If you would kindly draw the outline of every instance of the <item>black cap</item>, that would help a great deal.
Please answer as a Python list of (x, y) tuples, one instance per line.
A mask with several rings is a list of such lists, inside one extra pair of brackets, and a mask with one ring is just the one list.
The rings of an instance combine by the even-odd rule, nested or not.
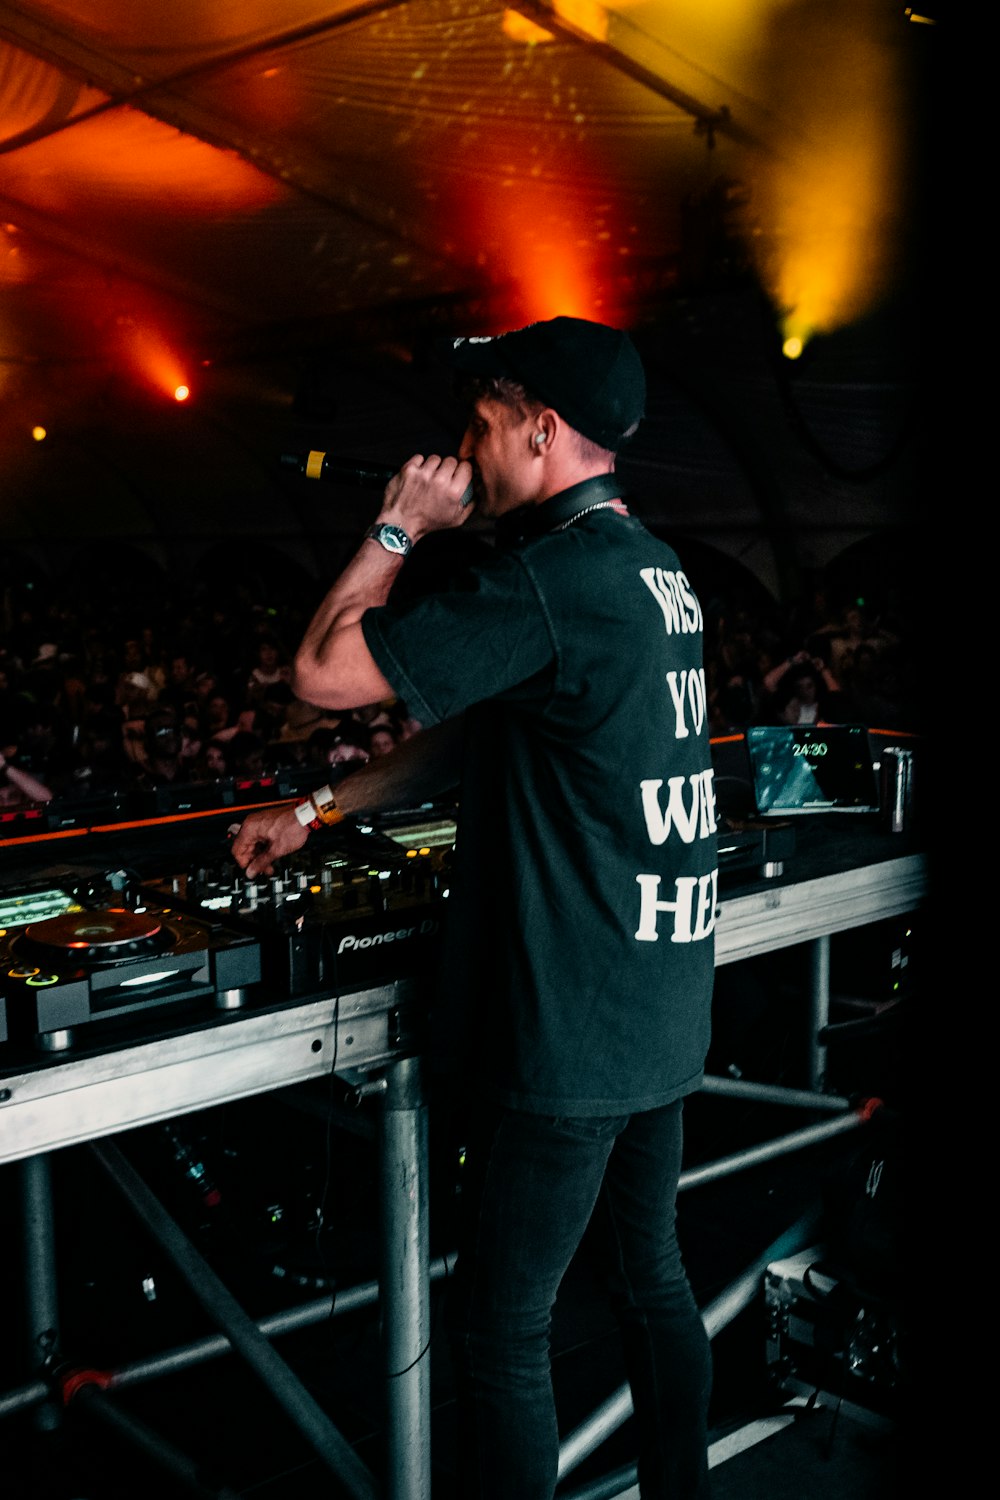
[(520, 383), (528, 393), (552, 407), (570, 426), (603, 448), (616, 452), (635, 431), (645, 412), (646, 381), (641, 361), (629, 334), (603, 324), (565, 315), (492, 337), (465, 337), (453, 341), (452, 364), (470, 374), (488, 377), (506, 376)]

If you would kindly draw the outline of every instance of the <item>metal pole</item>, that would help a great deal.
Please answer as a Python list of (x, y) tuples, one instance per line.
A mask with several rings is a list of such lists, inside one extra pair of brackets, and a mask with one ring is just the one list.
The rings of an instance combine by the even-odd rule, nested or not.
[(827, 1050), (825, 1044), (820, 1041), (820, 1035), (829, 1022), (830, 1002), (830, 936), (826, 935), (813, 940), (810, 946), (810, 965), (811, 973), (810, 996), (809, 1071), (809, 1087), (818, 1092), (822, 1092), (825, 1085)]
[[(22, 1203), (22, 1224), (25, 1285), (25, 1310), (28, 1351), (31, 1368), (36, 1371), (42, 1367), (47, 1356), (58, 1347), (59, 1329), (53, 1202), (50, 1158), (46, 1155), (35, 1155), (19, 1162), (19, 1175)], [(55, 1400), (46, 1399), (39, 1406), (33, 1419), (40, 1431), (54, 1431), (62, 1422), (61, 1408)]]
[(814, 1111), (818, 1109), (839, 1112), (850, 1108), (849, 1098), (824, 1093), (818, 1096), (811, 1090), (793, 1089), (778, 1085), (769, 1085), (747, 1080), (738, 1080), (716, 1075), (705, 1075), (700, 1092), (721, 1096), (740, 1097), (753, 1100), (805, 1108)]
[(51, 1395), (51, 1385), (44, 1381), (33, 1381), (29, 1383), (13, 1389), (0, 1398), (0, 1420), (4, 1417), (40, 1404)]
[(679, 1181), (679, 1189), (685, 1189), (724, 1177), (796, 1150), (802, 1149), (859, 1127), (868, 1122), (869, 1115), (865, 1109), (849, 1111), (832, 1119), (766, 1142), (732, 1155), (682, 1172)]
[[(379, 1281), (368, 1281), (338, 1291), (335, 1297), (326, 1296), (264, 1317), (256, 1323), (262, 1334), (269, 1338), (296, 1331), (360, 1308), (373, 1305), (381, 1299)], [(230, 1341), (222, 1334), (216, 1334), (130, 1364), (114, 1372), (111, 1387), (118, 1389), (143, 1383), (160, 1375), (173, 1374), (232, 1352)], [(454, 1252), (444, 1257), (438, 1257), (429, 1265), (428, 1278), (432, 1283), (450, 1275), (456, 1260)]]
[[(206, 1336), (192, 1342), (122, 1366), (109, 1374), (107, 1390), (119, 1390), (141, 1385), (161, 1376), (177, 1374), (200, 1364), (232, 1353), (232, 1344), (223, 1333)], [(379, 1282), (368, 1281), (337, 1292), (336, 1297), (325, 1296), (267, 1316), (257, 1321), (257, 1328), (268, 1338), (300, 1330), (356, 1309), (372, 1305), (379, 1301)], [(0, 1418), (36, 1405), (50, 1393), (50, 1386), (45, 1381), (35, 1381), (0, 1395)], [(453, 1252), (446, 1256), (435, 1258), (429, 1265), (429, 1279), (432, 1283), (451, 1274), (457, 1258)]]
[(616, 1500), (620, 1497), (638, 1496), (637, 1479), (637, 1464), (633, 1463), (593, 1480), (565, 1496), (563, 1500)]
[(372, 1475), (308, 1391), (262, 1335), (255, 1324), (172, 1219), (117, 1147), (104, 1143), (91, 1143), (91, 1151), (165, 1250), (209, 1316), (224, 1329), (232, 1345), (260, 1377), (354, 1500), (377, 1500), (378, 1492)]
[(428, 1227), (428, 1127), (420, 1058), (406, 1058), (394, 1064), (387, 1072), (381, 1115), (380, 1158), (382, 1205), (382, 1260), (381, 1289), (387, 1397), (387, 1489), (389, 1500), (431, 1500), (430, 1424), (430, 1343)]
[(95, 1418), (116, 1435), (124, 1438), (183, 1485), (185, 1489), (205, 1500), (240, 1500), (237, 1492), (226, 1486), (215, 1484), (199, 1465), (137, 1418), (124, 1412), (94, 1385), (83, 1385), (73, 1398), (74, 1406), (89, 1417)]

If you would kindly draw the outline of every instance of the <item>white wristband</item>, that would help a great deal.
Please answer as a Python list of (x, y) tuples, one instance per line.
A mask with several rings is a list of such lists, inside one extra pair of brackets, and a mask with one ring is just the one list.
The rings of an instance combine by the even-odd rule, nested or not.
[(306, 799), (305, 801), (297, 805), (294, 810), (296, 818), (303, 827), (311, 827), (316, 821), (316, 812), (311, 799)]

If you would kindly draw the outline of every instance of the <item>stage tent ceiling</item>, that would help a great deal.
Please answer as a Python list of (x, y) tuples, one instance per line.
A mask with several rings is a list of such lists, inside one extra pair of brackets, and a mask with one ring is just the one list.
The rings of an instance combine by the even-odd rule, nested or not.
[[(914, 437), (913, 236), (921, 214), (924, 95), (938, 28), (892, 0), (538, 0), (507, 8), (493, 0), (20, 0), (0, 0), (0, 526), (5, 584), (26, 568), (61, 576), (126, 542), (159, 567), (192, 569), (222, 542), (273, 549), (315, 574), (333, 565), (378, 501), (371, 493), (299, 479), (280, 468), (280, 454), (317, 448), (392, 465), (413, 452), (455, 446), (461, 425), (436, 353), (441, 341), (567, 312), (629, 326), (648, 363), (649, 416), (622, 465), (644, 517), (736, 559), (777, 596), (856, 541), (908, 525), (920, 459)], [(788, 338), (800, 340), (800, 359), (781, 352)]]

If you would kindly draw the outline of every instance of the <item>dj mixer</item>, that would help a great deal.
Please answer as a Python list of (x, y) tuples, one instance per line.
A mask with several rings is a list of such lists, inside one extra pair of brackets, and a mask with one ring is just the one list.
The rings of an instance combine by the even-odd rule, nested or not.
[(456, 827), (453, 815), (445, 813), (363, 824), (343, 824), (322, 840), (311, 840), (297, 856), (283, 862), (270, 878), (250, 880), (226, 858), (191, 865), (186, 871), (148, 884), (151, 897), (195, 916), (217, 918), (260, 943), (265, 982), (295, 998), (327, 988), (339, 991), (381, 983), (430, 969), (438, 949), (448, 894)]

